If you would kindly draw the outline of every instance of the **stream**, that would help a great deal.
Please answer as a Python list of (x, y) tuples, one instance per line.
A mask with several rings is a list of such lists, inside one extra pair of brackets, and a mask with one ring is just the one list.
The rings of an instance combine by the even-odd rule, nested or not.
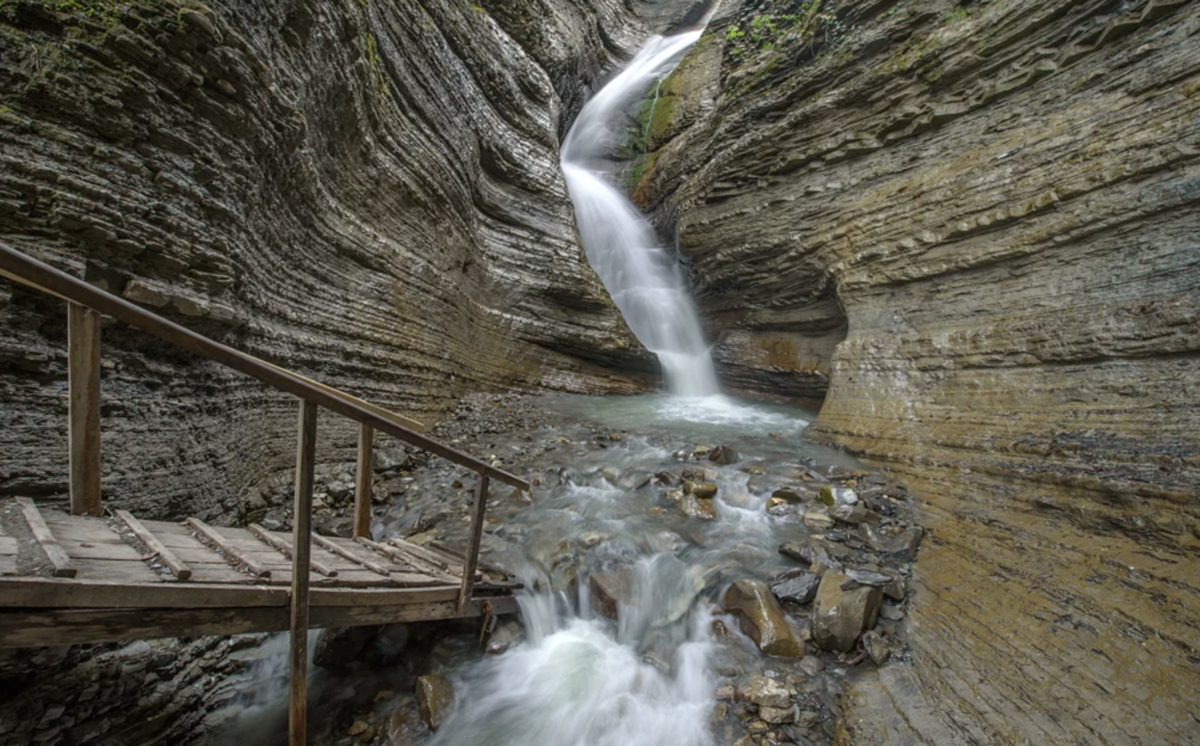
[[(358, 649), (371, 663), (348, 666), (316, 645), (313, 714), (332, 742), (443, 746), (635, 746), (828, 742), (833, 738), (838, 693), (854, 665), (905, 654), (899, 625), (912, 556), (898, 537), (913, 536), (911, 499), (903, 489), (839, 452), (804, 441), (800, 436), (816, 413), (795, 407), (743, 401), (722, 394), (682, 263), (614, 184), (610, 154), (630, 107), (675, 66), (700, 32), (651, 39), (633, 61), (585, 105), (564, 143), (562, 164), (588, 257), (636, 336), (662, 363), (666, 393), (608, 398), (557, 395), (468, 397), (467, 408), (438, 426), (434, 435), (531, 479), (532, 496), (492, 486), (480, 559), (520, 580), (520, 621), (505, 621), (491, 636), (487, 655), (481, 655), (478, 631), (384, 630)], [(385, 480), (390, 502), (372, 525), (373, 536), (464, 546), (474, 477), (444, 461), (408, 451), (403, 468)], [(837, 641), (816, 629), (813, 595), (835, 579), (831, 614), (868, 596), (871, 607)], [(242, 738), (268, 739), (282, 726), (278, 702), (265, 694), (233, 717)], [(433, 674), (454, 697), (432, 715), (407, 693)], [(278, 683), (270, 658), (258, 665), (259, 679)], [(880, 630), (859, 641), (881, 613)]]

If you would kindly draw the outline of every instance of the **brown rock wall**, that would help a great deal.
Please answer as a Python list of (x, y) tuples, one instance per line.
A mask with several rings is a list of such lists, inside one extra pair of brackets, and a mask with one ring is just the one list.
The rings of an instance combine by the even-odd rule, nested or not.
[[(651, 154), (636, 193), (667, 224), (677, 227), (682, 251), (691, 259), (699, 304), (722, 340), (724, 372), (743, 387), (772, 395), (821, 384), (799, 362), (820, 355), (809, 369), (829, 372), (827, 398), (809, 436), (892, 465), (922, 494), (931, 533), (916, 568), (912, 639), (915, 668), (873, 677), (852, 692), (843, 737), (870, 744), (920, 739), (938, 743), (1184, 743), (1200, 739), (1195, 660), (1200, 646), (1200, 572), (1191, 527), (1200, 511), (1196, 486), (1200, 481), (1200, 263), (1200, 6), (1193, 2), (993, 2), (823, 3), (812, 17), (790, 2), (726, 3), (703, 43), (675, 73), (708, 83), (680, 111), (706, 110)], [(782, 334), (808, 341), (794, 346), (795, 369), (784, 373), (763, 354)]]

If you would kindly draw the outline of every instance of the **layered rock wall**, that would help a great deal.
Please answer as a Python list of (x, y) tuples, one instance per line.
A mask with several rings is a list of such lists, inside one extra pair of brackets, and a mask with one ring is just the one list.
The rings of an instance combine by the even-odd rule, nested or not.
[[(918, 600), (913, 616), (916, 673), (862, 685), (844, 735), (867, 742), (897, 742), (918, 735), (932, 742), (1186, 743), (1200, 738), (1200, 720), (1192, 702), (1200, 637), (1200, 500), (1200, 231), (1200, 4), (1178, 0), (1142, 2), (759, 2), (725, 3), (706, 36), (665, 86), (677, 99), (651, 125), (652, 142), (634, 195), (678, 231), (681, 249), (693, 264), (698, 300), (720, 338), (727, 377), (769, 393), (828, 383), (827, 399), (809, 436), (891, 464), (922, 492), (932, 535), (917, 566)], [(888, 699), (902, 703), (904, 717), (880, 720)]]
[[(639, 374), (613, 374), (598, 363), (645, 369), (648, 363), (583, 257), (558, 162), (558, 132), (590, 81), (641, 37), (681, 2), (523, 0), (499, 2), (251, 2), (3, 0), (0, 4), (0, 240), (217, 339), (406, 414), (431, 418), (466, 391), (532, 387), (599, 392), (629, 391), (645, 383)], [(159, 517), (191, 510), (209, 516), (234, 508), (239, 493), (293, 458), (296, 403), (262, 385), (117, 326), (103, 328), (103, 458), (105, 498)], [(0, 492), (62, 497), (66, 481), (65, 310), (57, 300), (2, 282), (0, 286)], [(353, 442), (353, 426), (327, 416), (320, 434), (325, 458), (342, 456)]]

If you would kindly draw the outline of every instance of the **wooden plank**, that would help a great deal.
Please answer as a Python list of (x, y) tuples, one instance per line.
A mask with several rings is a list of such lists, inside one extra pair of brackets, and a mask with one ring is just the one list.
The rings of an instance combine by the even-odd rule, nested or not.
[[(460, 563), (463, 563), (463, 552), (439, 540), (433, 540), (429, 542), (428, 547), (435, 549), (445, 555), (448, 555)], [(482, 560), (477, 560), (477, 567), (486, 572), (503, 576), (507, 576), (509, 573), (498, 566), (488, 563)]]
[[(157, 582), (137, 583), (95, 580), (36, 578), (0, 578), (0, 608), (233, 608), (284, 607), (289, 604), (290, 595), (287, 589), (272, 586), (199, 583), (178, 584)], [(345, 606), (388, 606), (425, 604), (458, 599), (458, 586), (440, 584), (432, 587), (405, 589), (395, 588), (351, 589), (332, 587), (311, 589), (310, 608)]]
[(527, 491), (531, 488), (527, 481), (412, 430), (359, 405), (348, 395), (313, 383), (296, 374), (214, 341), (50, 266), (0, 242), (0, 271), (16, 277), (22, 282), (43, 288), (100, 312), (179, 347), (255, 378), (273, 387), (405, 441), (505, 484)]
[(214, 529), (195, 517), (186, 519), (185, 524), (194, 530), (206, 540), (223, 551), (229, 558), (246, 567), (252, 573), (262, 578), (270, 578), (271, 571), (252, 558), (247, 556), (246, 552), (237, 550), (229, 540)]
[(69, 485), (71, 514), (101, 516), (101, 472), (100, 387), (101, 377), (100, 340), (100, 315), (88, 307), (75, 303), (68, 303), (69, 452)]
[(290, 619), (290, 684), (289, 707), (289, 746), (305, 746), (307, 742), (306, 729), (307, 707), (307, 631), (309, 627), (309, 578), (311, 543), (311, 528), (316, 439), (317, 406), (310, 401), (301, 401), (300, 405), (293, 519), (292, 581)]
[[(164, 583), (162, 576), (141, 559), (139, 555), (137, 560), (131, 561), (124, 559), (118, 560), (99, 558), (72, 557), (72, 563), (77, 571), (75, 579), (82, 581), (105, 580), (152, 585)], [(136, 553), (131, 547), (126, 547)]]
[(353, 536), (370, 538), (371, 511), (373, 492), (372, 452), (374, 441), (374, 429), (368, 424), (364, 423), (360, 425), (358, 444)]
[(419, 572), (443, 579), (447, 582), (456, 584), (460, 582), (460, 576), (461, 568), (449, 568), (447, 563), (439, 559), (430, 560), (427, 555), (416, 550), (421, 549), (402, 540), (392, 539), (388, 543), (398, 554), (401, 559), (413, 567)]
[(380, 564), (364, 557), (333, 541), (326, 537), (314, 534), (313, 539), (317, 544), (326, 550), (364, 567), (370, 571), (386, 577), (390, 572), (387, 568)]
[[(293, 557), (292, 545), (267, 531), (256, 523), (250, 523), (247, 528), (249, 532), (268, 545), (279, 551), (282, 555), (289, 558)], [(336, 569), (316, 559), (310, 559), (309, 567), (322, 575), (329, 577), (336, 577), (338, 573)]]
[[(0, 648), (53, 646), (102, 643), (168, 637), (191, 637), (289, 630), (289, 612), (286, 607), (273, 608), (219, 609), (94, 609), (16, 610), (0, 612)], [(310, 628), (360, 626), (477, 617), (482, 614), (483, 600), (472, 602), (465, 612), (459, 612), (456, 600), (442, 602), (383, 606), (314, 607), (309, 618)], [(495, 614), (514, 614), (517, 606), (512, 598), (489, 599)]]
[(179, 580), (184, 581), (189, 580), (193, 571), (184, 563), (136, 518), (126, 510), (116, 510), (116, 514), (130, 529), (134, 534), (150, 551), (154, 552)]
[(269, 606), (284, 608), (288, 602), (288, 590), (260, 585), (246, 585), (195, 583), (180, 584), (159, 582), (137, 583), (107, 580), (55, 579), (44, 578), (0, 579), (0, 608), (38, 607), (43, 608), (128, 608), (135, 607), (158, 608), (251, 608)]
[[(389, 559), (396, 564), (404, 567), (407, 571), (417, 573), (423, 573), (424, 571), (410, 563), (411, 558), (398, 548), (394, 546), (378, 543), (364, 537), (355, 537), (354, 541), (367, 548)], [(457, 577), (453, 580), (457, 584)]]
[(464, 612), (472, 598), (477, 563), (489, 493), (489, 480), (486, 474), (478, 474), (477, 482), (468, 537), (468, 542), (462, 574), (462, 582), (459, 600), (459, 609)]
[(45, 553), (48, 559), (54, 568), (54, 576), (59, 577), (74, 577), (77, 571), (66, 553), (56, 539), (33, 501), (28, 498), (18, 497), (16, 500), (21, 509), (23, 516), (35, 539)]

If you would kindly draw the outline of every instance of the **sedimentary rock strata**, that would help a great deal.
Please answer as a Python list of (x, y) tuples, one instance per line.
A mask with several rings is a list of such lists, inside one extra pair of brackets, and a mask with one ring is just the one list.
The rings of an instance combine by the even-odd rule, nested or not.
[(678, 98), (659, 119), (634, 194), (679, 236), (729, 379), (747, 388), (771, 390), (829, 386), (823, 409), (808, 435), (892, 464), (926, 497), (932, 535), (918, 565), (914, 642), (919, 675), (865, 686), (856, 695), (863, 714), (887, 710), (885, 692), (909, 709), (890, 736), (864, 716), (845, 735), (886, 742), (908, 727), (939, 743), (1009, 741), (1185, 742), (1199, 734), (1194, 704), (1177, 693), (1196, 688), (1195, 655), (1200, 646), (1200, 577), (1193, 534), (1199, 480), (1200, 243), (1200, 5), (1177, 0), (1123, 3), (998, 1), (967, 3), (728, 3), (665, 88)]
[[(598, 364), (654, 370), (585, 262), (558, 163), (558, 133), (592, 79), (683, 3), (564, 2), (553, 0), (489, 3), (180, 2), (78, 3), (14, 0), (0, 3), (0, 240), (227, 343), (404, 413), (433, 417), (466, 391), (514, 387), (607, 392), (639, 388), (646, 380)], [(295, 403), (265, 387), (117, 326), (104, 326), (104, 482), (107, 496), (150, 516), (191, 511), (210, 516), (233, 510), (239, 493), (292, 459)], [(65, 312), (60, 302), (4, 282), (0, 300), (0, 491), (51, 496), (65, 491)], [(320, 430), (326, 455), (351, 446), (352, 428), (327, 417)]]

